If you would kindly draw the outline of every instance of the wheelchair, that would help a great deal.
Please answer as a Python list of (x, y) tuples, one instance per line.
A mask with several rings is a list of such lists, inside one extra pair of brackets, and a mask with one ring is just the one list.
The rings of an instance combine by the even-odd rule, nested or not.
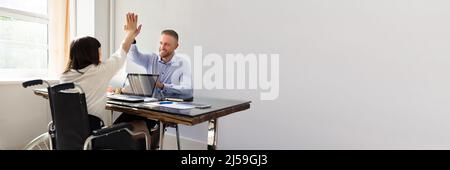
[(136, 122), (115, 124), (110, 127), (106, 127), (101, 119), (95, 116), (88, 114), (85, 95), (83, 89), (78, 85), (71, 83), (58, 84), (53, 86), (44, 80), (39, 79), (27, 81), (22, 84), (24, 88), (32, 86), (47, 84), (47, 89), (52, 121), (48, 125), (48, 131), (40, 135), (28, 143), (24, 149), (29, 150), (35, 149), (42, 150), (133, 150), (150, 149), (150, 138), (149, 132), (139, 127), (143, 122)]

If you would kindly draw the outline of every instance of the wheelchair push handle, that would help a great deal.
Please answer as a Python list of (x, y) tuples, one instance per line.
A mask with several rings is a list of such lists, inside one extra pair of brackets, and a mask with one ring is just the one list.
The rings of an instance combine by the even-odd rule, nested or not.
[(22, 83), (22, 86), (25, 88), (32, 86), (38, 85), (42, 85), (44, 83), (48, 86), (46, 87), (50, 87), (50, 85), (47, 81), (39, 79), (35, 79), (37, 80), (33, 80), (27, 81)]
[(54, 86), (51, 88), (54, 92), (58, 92), (64, 90), (70, 89), (74, 89), (76, 88), (80, 93), (84, 93), (84, 92), (80, 86), (76, 84), (72, 83), (62, 83), (64, 84), (59, 84)]
[(52, 87), (53, 90), (57, 92), (64, 90), (71, 89), (73, 89), (75, 87), (74, 83), (62, 83), (64, 84), (59, 84)]

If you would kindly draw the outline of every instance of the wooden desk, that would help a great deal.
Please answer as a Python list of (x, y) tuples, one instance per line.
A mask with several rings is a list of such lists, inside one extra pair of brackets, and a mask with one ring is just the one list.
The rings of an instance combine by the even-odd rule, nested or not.
[[(151, 107), (145, 106), (141, 103), (124, 103), (126, 102), (111, 104), (106, 104), (106, 110), (111, 110), (111, 118), (113, 117), (114, 111), (126, 113), (148, 118), (149, 119), (160, 121), (160, 148), (163, 148), (163, 144), (164, 132), (167, 125), (180, 124), (191, 126), (208, 121), (208, 149), (216, 150), (217, 141), (218, 137), (217, 132), (218, 131), (217, 122), (218, 118), (234, 113), (245, 110), (250, 108), (250, 101), (243, 101), (222, 99), (212, 98), (194, 97), (194, 103), (201, 103), (210, 104), (212, 108), (202, 109), (187, 109), (181, 110), (158, 106), (156, 107)], [(36, 89), (34, 93), (45, 98), (49, 98), (46, 90)]]

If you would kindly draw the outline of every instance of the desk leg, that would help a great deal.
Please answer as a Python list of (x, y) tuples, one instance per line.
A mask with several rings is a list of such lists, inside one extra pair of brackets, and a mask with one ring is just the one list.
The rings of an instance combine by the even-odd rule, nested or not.
[(164, 138), (163, 140), (164, 136), (165, 129), (164, 125), (165, 126), (163, 122), (161, 120), (159, 126), (160, 127), (159, 132), (160, 132), (159, 145), (159, 150), (163, 150), (163, 144)]
[(113, 124), (113, 118), (114, 112), (115, 111), (111, 110), (111, 114), (109, 126), (111, 127)]
[(217, 122), (217, 118), (209, 121), (208, 130), (208, 145), (207, 149), (210, 150), (216, 150), (216, 148), (218, 137), (217, 130), (218, 132)]
[(177, 145), (178, 150), (180, 150), (180, 142), (179, 131), (178, 124), (175, 124), (176, 131), (176, 135)]

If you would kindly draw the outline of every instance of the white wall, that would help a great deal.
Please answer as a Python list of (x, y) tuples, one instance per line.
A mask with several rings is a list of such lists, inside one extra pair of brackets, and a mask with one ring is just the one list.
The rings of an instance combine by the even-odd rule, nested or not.
[(110, 18), (109, 20), (110, 14), (110, 0), (98, 0), (94, 1), (88, 0), (75, 0), (76, 8), (76, 36), (80, 37), (81, 36), (92, 36), (98, 39), (102, 45), (102, 51), (103, 57), (110, 57)]
[(95, 37), (99, 39), (100, 42), (101, 40), (102, 46), (102, 51), (105, 57), (109, 57), (110, 55), (110, 31), (109, 33), (110, 23), (109, 13), (110, 11), (109, 4), (110, 0), (95, 0)]
[[(2, 95), (0, 95), (0, 149), (22, 149), (30, 141), (47, 130), (47, 124), (51, 119), (48, 101), (33, 94), (32, 89), (24, 89), (21, 85), (22, 82), (18, 81), (12, 81), (8, 82), (2, 81), (0, 84), (0, 91), (2, 91)], [(92, 2), (84, 0), (78, 0), (72, 4), (76, 6), (76, 8), (70, 8), (77, 11), (73, 13), (76, 17), (72, 17), (72, 20), (76, 18), (76, 22), (71, 22), (76, 29), (75, 36), (95, 36), (102, 44), (102, 48), (104, 57), (108, 57), (110, 48), (109, 23), (109, 0), (97, 0)], [(56, 83), (54, 80), (52, 83)]]
[(83, 0), (77, 0), (75, 1), (76, 9), (76, 36), (95, 36), (95, 17), (93, 17), (95, 14), (95, 1)]
[[(250, 111), (240, 112), (220, 119), (219, 149), (450, 149), (450, 109), (448, 105), (450, 101), (450, 79), (448, 75), (450, 71), (450, 21), (449, 1), (435, 0), (282, 0), (278, 1), (260, 0), (239, 1), (235, 0), (189, 0), (185, 1), (165, 0), (148, 1), (144, 0), (118, 0), (116, 4), (116, 47), (123, 36), (121, 29), (125, 12), (132, 11), (140, 14), (140, 20), (143, 24), (143, 29), (138, 41), (139, 47), (145, 52), (156, 51), (160, 31), (165, 28), (173, 28), (179, 32), (181, 40), (180, 52), (193, 56), (194, 45), (202, 45), (204, 54), (217, 53), (223, 57), (229, 53), (280, 53), (280, 95), (276, 101), (260, 101), (259, 90), (196, 90), (195, 95), (252, 100)], [(201, 127), (186, 133), (184, 127), (181, 134), (189, 137), (201, 139)]]
[(0, 90), (2, 93), (0, 96), (0, 149), (22, 149), (30, 141), (47, 130), (47, 126), (51, 119), (48, 101), (41, 97), (35, 96), (31, 89), (25, 89), (22, 87), (20, 82), (0, 82)]

